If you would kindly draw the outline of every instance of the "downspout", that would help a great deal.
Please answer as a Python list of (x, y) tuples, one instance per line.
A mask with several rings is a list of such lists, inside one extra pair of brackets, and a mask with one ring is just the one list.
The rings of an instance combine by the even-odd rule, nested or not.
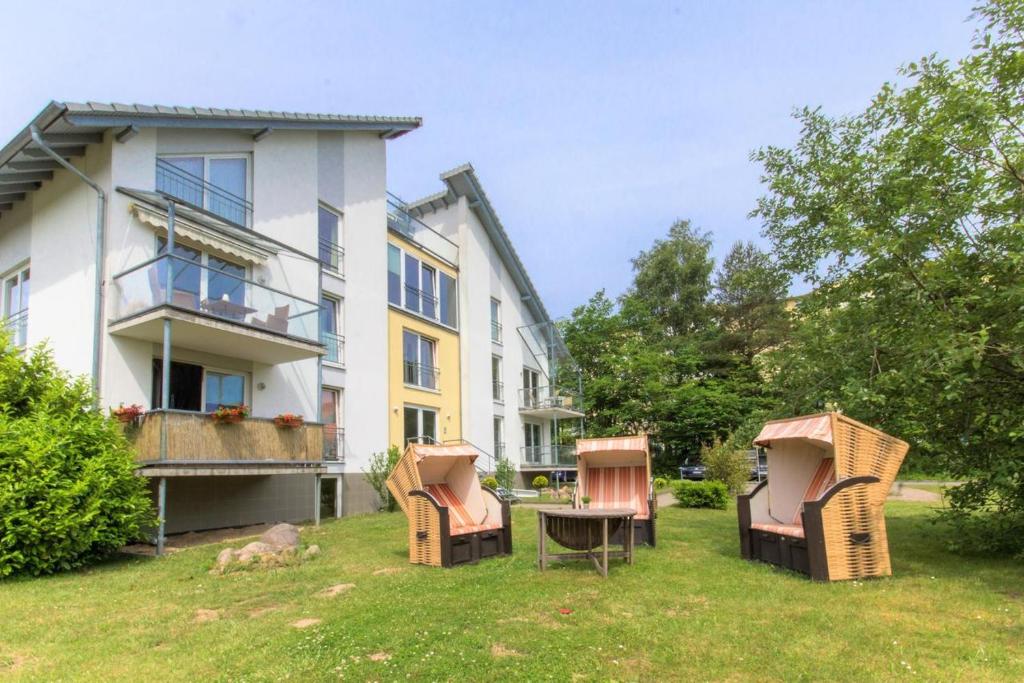
[(64, 168), (72, 172), (96, 192), (97, 198), (95, 268), (95, 279), (94, 288), (96, 293), (94, 311), (92, 374), (92, 381), (94, 392), (94, 402), (98, 405), (100, 398), (100, 351), (104, 304), (104, 268), (106, 205), (106, 195), (100, 185), (82, 172), (47, 145), (36, 125), (30, 125), (30, 132), (33, 142), (45, 153)]

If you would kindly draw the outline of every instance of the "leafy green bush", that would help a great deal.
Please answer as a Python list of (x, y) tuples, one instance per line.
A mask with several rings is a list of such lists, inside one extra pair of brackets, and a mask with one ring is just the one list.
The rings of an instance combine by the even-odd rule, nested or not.
[(499, 486), (507, 491), (513, 490), (516, 471), (515, 466), (506, 458), (498, 458), (495, 465), (495, 477)]
[(675, 483), (673, 493), (681, 507), (696, 508), (726, 509), (729, 498), (729, 493), (725, 484), (719, 481), (712, 481), (696, 482), (685, 480)]
[(498, 483), (497, 479), (493, 476), (487, 476), (481, 480), (481, 484), (495, 491), (498, 487)]
[(532, 480), (532, 484), (533, 488), (540, 490), (548, 486), (549, 484), (548, 478), (542, 475), (538, 475)]
[(369, 469), (364, 471), (367, 481), (376, 492), (382, 504), (381, 509), (390, 512), (397, 510), (397, 502), (390, 494), (386, 485), (386, 480), (401, 458), (401, 453), (397, 446), (393, 445), (385, 452), (378, 452), (371, 455), (369, 463)]
[(735, 447), (731, 440), (724, 442), (716, 440), (712, 447), (702, 447), (701, 459), (706, 468), (705, 473), (705, 479), (724, 483), (730, 493), (734, 495), (743, 492), (749, 479), (751, 466), (743, 452)]
[(90, 384), (83, 378), (72, 378), (56, 366), (50, 353), (40, 346), (27, 356), (17, 352), (8, 344), (8, 336), (0, 332), (0, 577), (21, 574), (41, 575), (79, 567), (104, 557), (129, 542), (141, 539), (147, 526), (154, 522), (146, 481), (134, 474), (134, 452), (115, 421), (95, 409)]
[(656, 477), (653, 482), (655, 491), (662, 490), (668, 486), (668, 480), (663, 477)]

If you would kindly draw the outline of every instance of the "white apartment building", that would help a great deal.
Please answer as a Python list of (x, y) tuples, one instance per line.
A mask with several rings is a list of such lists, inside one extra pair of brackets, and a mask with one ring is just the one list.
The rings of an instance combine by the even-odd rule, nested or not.
[[(387, 194), (387, 142), (421, 126), (418, 118), (338, 115), (52, 102), (0, 151), (0, 316), (20, 347), (46, 342), (63, 369), (91, 376), (103, 409), (140, 405), (146, 414), (125, 427), (168, 533), (375, 510), (379, 502), (363, 475), (371, 455), (412, 438), (472, 442), (489, 455), (506, 455), (526, 473), (572, 468), (575, 458), (558, 441), (566, 435), (558, 420), (580, 421), (579, 396), (569, 390), (567, 353), (470, 166), (444, 174), (445, 191), (408, 205)], [(246, 405), (250, 415), (239, 422), (215, 422), (211, 412)], [(283, 414), (302, 414), (305, 423), (295, 429), (281, 424)], [(549, 390), (552, 376), (565, 391)]]

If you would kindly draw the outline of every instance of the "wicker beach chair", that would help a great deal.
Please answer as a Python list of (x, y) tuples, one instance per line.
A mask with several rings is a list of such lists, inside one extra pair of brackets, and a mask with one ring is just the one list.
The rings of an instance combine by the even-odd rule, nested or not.
[(412, 563), (446, 567), (475, 562), (488, 557), (512, 554), (510, 507), (508, 501), (503, 500), (491, 489), (481, 486), (474, 463), (478, 456), (476, 449), (468, 445), (432, 445), (411, 443), (387, 480), (387, 487), (408, 518), (409, 558)]
[(891, 569), (884, 514), (885, 500), (909, 447), (907, 443), (835, 412), (768, 422), (753, 443), (767, 448), (768, 476), (750, 494), (737, 497), (741, 554), (746, 559), (760, 560), (808, 574), (815, 580), (829, 581), (891, 575)]
[[(573, 507), (581, 507), (583, 496), (590, 496), (589, 508), (633, 508), (637, 513), (633, 521), (635, 542), (655, 546), (656, 499), (652, 488), (651, 461), (647, 435), (607, 438), (580, 439), (575, 443), (578, 462), (577, 484), (573, 498)], [(613, 542), (620, 542), (623, 530), (619, 529), (613, 537)]]

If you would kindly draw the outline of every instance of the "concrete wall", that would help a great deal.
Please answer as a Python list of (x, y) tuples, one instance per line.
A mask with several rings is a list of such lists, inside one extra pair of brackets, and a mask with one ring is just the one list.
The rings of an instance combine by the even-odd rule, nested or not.
[[(167, 478), (167, 510), (166, 533), (176, 533), (265, 523), (306, 521), (314, 518), (314, 475), (289, 474), (265, 476), (181, 477)], [(155, 506), (157, 481), (150, 484), (151, 496)]]

